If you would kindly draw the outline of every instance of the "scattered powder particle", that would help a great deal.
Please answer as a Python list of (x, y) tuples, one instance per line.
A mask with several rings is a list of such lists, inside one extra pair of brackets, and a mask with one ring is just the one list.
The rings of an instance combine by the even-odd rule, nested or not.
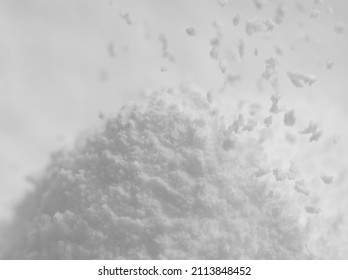
[(311, 134), (310, 139), (309, 137), (309, 142), (318, 141), (320, 137), (321, 137), (323, 133), (322, 131), (318, 131), (318, 127), (316, 123), (310, 122), (308, 126), (308, 127), (301, 131), (299, 132), (302, 134)]
[(316, 9), (315, 9), (311, 11), (310, 14), (310, 18), (315, 19), (317, 19), (318, 18), (320, 14), (320, 10)]
[(219, 37), (216, 37), (210, 40), (210, 45), (213, 47), (217, 48), (219, 45), (220, 47), (221, 41)]
[(226, 60), (222, 59), (220, 59), (219, 62), (219, 67), (222, 73), (225, 73), (227, 69), (227, 64)]
[(298, 166), (293, 162), (291, 162), (290, 168), (289, 168), (287, 176), (288, 178), (288, 180), (295, 180), (297, 176), (297, 175), (299, 172)]
[(268, 174), (272, 171), (269, 167), (258, 167), (254, 174), (257, 178), (260, 177), (264, 176)]
[(325, 1), (323, 0), (314, 0), (314, 4), (322, 5), (321, 4)]
[(338, 24), (337, 22), (334, 26), (334, 29), (336, 33), (340, 33), (339, 34), (344, 32), (345, 30), (345, 24), (340, 22)]
[(318, 127), (318, 125), (316, 123), (312, 122), (310, 122), (306, 128), (303, 130), (299, 132), (302, 134), (312, 134), (316, 132)]
[(307, 13), (308, 8), (304, 6), (304, 4), (300, 1), (299, 0), (296, 4), (296, 7), (297, 11), (305, 13), (306, 11)]
[(218, 60), (218, 55), (219, 57), (217, 49), (214, 47), (213, 47), (209, 54), (211, 55), (209, 56), (213, 59)]
[(234, 149), (236, 145), (235, 140), (230, 138), (228, 138), (224, 140), (223, 143), (223, 149), (227, 151)]
[(242, 17), (240, 14), (236, 14), (233, 18), (232, 20), (234, 25), (236, 26), (239, 25), (240, 21), (241, 23)]
[(294, 110), (292, 110), (287, 112), (286, 112), (284, 116), (284, 124), (287, 126), (292, 126), (294, 125), (296, 120)]
[(257, 56), (258, 56), (258, 49), (256, 47), (254, 50), (254, 55)]
[(295, 181), (295, 187), (294, 187), (297, 192), (306, 196), (309, 196), (310, 194), (310, 193), (306, 187), (305, 186), (304, 182), (302, 181)]
[(250, 36), (251, 36), (257, 33), (267, 32), (271, 32), (273, 31), (276, 24), (272, 19), (261, 20), (259, 19), (250, 19), (246, 21), (245, 29), (246, 33)]
[(323, 133), (322, 131), (318, 131), (314, 132), (311, 136), (310, 135), (309, 142), (317, 141), (319, 140)]
[(221, 21), (217, 20), (214, 20), (212, 24), (212, 25), (216, 32), (216, 35), (219, 37), (217, 38), (222, 38), (223, 36), (223, 29), (224, 25)]
[(256, 119), (249, 118), (247, 122), (243, 127), (243, 131), (249, 131), (249, 132), (253, 130), (257, 125), (258, 124)]
[(192, 27), (190, 27), (186, 29), (186, 33), (190, 36), (196, 36), (197, 35), (196, 30)]
[(224, 85), (222, 87), (221, 91), (224, 91), (227, 86), (232, 86), (232, 87), (236, 85), (236, 83), (240, 82), (242, 78), (241, 75), (237, 74), (233, 74), (229, 73), (227, 75), (226, 73)]
[(276, 74), (276, 66), (278, 65), (278, 61), (274, 58), (270, 58), (265, 61), (265, 70), (262, 75), (262, 76), (264, 79), (269, 80), (270, 78)]
[(105, 119), (105, 116), (103, 112), (101, 110), (98, 115), (99, 119)]
[(212, 92), (211, 91), (207, 93), (206, 96), (207, 102), (210, 104), (214, 103), (213, 102)]
[(250, 103), (249, 114), (252, 116), (254, 116), (258, 114), (259, 112), (260, 114), (261, 109), (261, 105), (258, 103), (252, 103), (251, 105)]
[(280, 56), (283, 55), (283, 51), (281, 47), (277, 45), (275, 45), (275, 53)]
[(245, 52), (245, 45), (244, 41), (240, 39), (238, 43), (238, 52), (240, 59), (243, 59)]
[(267, 32), (271, 32), (273, 31), (275, 26), (276, 26), (276, 23), (271, 19), (267, 19), (264, 21), (264, 25), (265, 27)]
[(242, 114), (239, 114), (238, 118), (234, 120), (234, 122), (228, 127), (228, 131), (236, 133), (238, 133), (240, 129), (244, 124), (244, 118)]
[(277, 7), (276, 13), (274, 17), (274, 21), (276, 24), (280, 24), (282, 23), (285, 16), (285, 11), (283, 7), (282, 3), (279, 3)]
[(316, 77), (313, 75), (296, 72), (289, 71), (288, 70), (287, 75), (292, 83), (295, 87), (303, 87), (306, 85), (311, 86), (315, 81), (316, 83)]
[(269, 116), (264, 119), (264, 123), (266, 127), (268, 127), (272, 125), (273, 119), (272, 115)]
[(329, 14), (333, 14), (334, 11), (332, 6), (331, 5), (327, 5), (326, 8), (326, 12)]
[(319, 207), (313, 206), (306, 206), (305, 209), (307, 213), (312, 214), (319, 214), (321, 211)]
[(333, 182), (334, 177), (332, 176), (322, 176), (320, 177), (322, 181), (326, 184), (332, 184)]
[(279, 113), (280, 111), (279, 105), (279, 101), (281, 97), (281, 96), (277, 94), (273, 94), (272, 96), (271, 94), (271, 99), (272, 105), (270, 109), (270, 112), (273, 113)]
[(169, 49), (169, 46), (168, 39), (167, 35), (162, 33), (161, 35), (160, 33), (159, 39), (161, 43), (162, 47), (162, 57), (167, 58), (170, 62), (174, 63), (176, 59), (175, 57)]
[(332, 70), (333, 66), (334, 66), (334, 62), (330, 60), (326, 62), (326, 69), (328, 70)]
[(108, 44), (108, 48), (107, 48), (109, 56), (112, 57), (114, 57), (116, 54), (114, 44), (115, 43), (111, 42)]
[(119, 15), (126, 23), (126, 24), (130, 26), (134, 26), (136, 23), (130, 15), (129, 12), (120, 12)]
[(169, 69), (165, 66), (161, 66), (161, 70), (160, 68), (161, 72), (167, 72), (168, 70)]
[(274, 168), (276, 169), (273, 169), (273, 174), (276, 180), (279, 181), (283, 181), (287, 178), (287, 174), (285, 172), (278, 168)]
[(262, 9), (264, 5), (264, 1), (258, 0), (253, 0), (253, 2), (255, 6), (258, 10), (261, 10)]
[(228, 4), (229, 0), (217, 0), (219, 1), (219, 5), (222, 7), (224, 7)]

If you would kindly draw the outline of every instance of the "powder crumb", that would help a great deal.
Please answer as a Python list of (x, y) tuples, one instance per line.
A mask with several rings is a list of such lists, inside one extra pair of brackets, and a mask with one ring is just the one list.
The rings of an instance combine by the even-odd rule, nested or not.
[(132, 26), (136, 25), (136, 23), (131, 16), (129, 12), (127, 12), (123, 11), (119, 13), (119, 16), (125, 21), (127, 25)]
[(287, 179), (287, 175), (286, 172), (285, 172), (282, 170), (278, 168), (274, 168), (276, 169), (273, 169), (273, 174), (277, 182), (278, 181), (285, 181), (283, 180)]
[(318, 141), (321, 137), (323, 133), (322, 131), (317, 131), (315, 132), (310, 136), (309, 141), (310, 142)]
[(306, 196), (309, 196), (310, 194), (309, 190), (305, 187), (305, 185), (303, 181), (295, 181), (295, 185), (294, 187), (297, 192)]
[(339, 22), (335, 24), (334, 27), (334, 31), (339, 34), (340, 34), (344, 33), (345, 29), (345, 24), (341, 22)]
[(253, 2), (255, 6), (258, 10), (261, 10), (264, 6), (265, 2), (264, 4), (264, 1), (260, 0), (253, 0)]
[(326, 184), (332, 184), (333, 182), (334, 177), (332, 176), (325, 176), (327, 175), (323, 176), (320, 177), (322, 181)]
[(306, 212), (310, 214), (319, 214), (321, 211), (319, 207), (313, 206), (306, 206), (305, 209)]
[(272, 125), (273, 119), (272, 115), (269, 116), (264, 119), (264, 123), (266, 127), (268, 127)]
[(287, 126), (293, 126), (295, 124), (296, 120), (294, 110), (289, 110), (291, 111), (286, 112), (284, 116), (284, 124)]
[(240, 128), (241, 129), (244, 124), (244, 118), (242, 114), (239, 114), (238, 118), (234, 120), (234, 122), (228, 127), (228, 131), (236, 133), (239, 133)]
[(303, 130), (299, 132), (302, 134), (312, 134), (316, 132), (318, 127), (318, 125), (316, 123), (312, 122), (310, 122), (306, 128)]
[(197, 33), (195, 29), (196, 28), (190, 27), (186, 29), (186, 33), (190, 36), (197, 36)]
[(311, 11), (310, 12), (310, 18), (313, 19), (317, 19), (318, 18), (320, 14), (320, 10), (316, 9), (315, 9)]
[(279, 103), (279, 99), (280, 101), (281, 96), (277, 94), (272, 94), (270, 100), (271, 98), (272, 105), (270, 109), (271, 114), (272, 113), (276, 113), (275, 114), (280, 112)]
[(243, 129), (243, 131), (247, 131), (249, 132), (255, 129), (255, 128), (258, 124), (257, 120), (252, 118), (249, 118), (246, 124), (244, 124)]
[(218, 60), (218, 56), (219, 57), (217, 49), (214, 47), (213, 47), (209, 54), (210, 54), (210, 57), (215, 60)]
[(244, 58), (245, 50), (245, 45), (244, 41), (240, 39), (238, 43), (238, 52), (240, 59), (243, 59)]
[(169, 46), (169, 40), (167, 35), (163, 33), (159, 35), (159, 39), (161, 43), (162, 49), (162, 57), (166, 58), (167, 59), (171, 62), (173, 63), (177, 60), (176, 59), (173, 53), (170, 51)]
[(283, 55), (283, 50), (279, 45), (275, 45), (274, 49), (275, 47), (275, 53), (279, 56)]
[(332, 6), (331, 5), (327, 5), (326, 8), (326, 12), (329, 14), (333, 14), (334, 10)]
[(311, 86), (315, 81), (316, 83), (316, 77), (313, 75), (303, 73), (288, 71), (287, 74), (288, 77), (294, 86), (300, 88), (305, 86), (306, 85)]
[(108, 51), (108, 53), (110, 57), (114, 57), (116, 55), (114, 43), (112, 42), (111, 41), (108, 45), (107, 49)]
[(101, 110), (98, 115), (99, 119), (103, 119), (101, 120), (105, 119), (105, 115)]
[(232, 21), (235, 26), (238, 26), (242, 20), (242, 16), (240, 14), (236, 14), (233, 18)]
[(332, 70), (334, 65), (334, 62), (331, 60), (330, 60), (326, 62), (326, 69), (328, 70)]
[(215, 19), (212, 24), (212, 25), (214, 28), (218, 37), (218, 38), (222, 38), (223, 36), (223, 30), (224, 24), (220, 21)]
[(271, 19), (267, 19), (264, 21), (264, 25), (265, 27), (267, 32), (272, 32), (274, 29), (276, 25), (276, 23)]
[(272, 19), (260, 20), (262, 19), (248, 19), (245, 26), (245, 32), (250, 36), (252, 36), (257, 33), (267, 32), (271, 32), (273, 31), (276, 24)]
[(254, 173), (257, 178), (260, 177), (264, 176), (271, 172), (272, 171), (268, 168), (263, 167), (259, 167), (255, 172), (256, 173)]
[(274, 58), (268, 58), (265, 62), (265, 69), (263, 73), (262, 72), (262, 77), (267, 80), (268, 80), (273, 76), (276, 74), (276, 66), (278, 65), (278, 61)]
[(168, 71), (168, 68), (165, 66), (161, 66), (160, 71), (163, 73)]
[(274, 22), (277, 24), (281, 24), (283, 22), (285, 15), (285, 11), (283, 7), (283, 4), (281, 3), (279, 3), (277, 7), (276, 13), (274, 17)]
[(219, 62), (219, 67), (222, 73), (225, 73), (227, 69), (227, 64), (226, 60), (222, 59), (220, 59)]
[(210, 90), (206, 95), (206, 99), (209, 104), (212, 104), (213, 102), (212, 92)]
[(228, 4), (229, 0), (218, 0), (220, 6), (223, 7), (224, 7)]
[(223, 148), (226, 152), (227, 151), (234, 149), (236, 145), (235, 140), (231, 139), (232, 138), (228, 138), (224, 140), (223, 143)]

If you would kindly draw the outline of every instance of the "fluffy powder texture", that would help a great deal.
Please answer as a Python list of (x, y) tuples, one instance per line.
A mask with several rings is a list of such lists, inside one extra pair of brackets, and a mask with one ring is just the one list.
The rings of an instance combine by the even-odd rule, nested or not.
[(221, 115), (199, 90), (193, 87), (187, 87), (179, 90), (162, 91), (150, 97), (143, 107), (132, 106), (121, 110), (117, 117), (106, 120), (104, 129), (87, 138), (83, 144), (68, 152), (62, 151), (53, 155), (49, 165), (41, 178), (36, 181), (36, 187), (19, 207), (17, 216), (9, 233), (7, 250), (2, 258), (31, 259), (302, 259), (319, 257), (310, 249), (311, 219), (305, 211), (304, 195), (286, 186), (285, 182), (274, 182), (254, 174), (265, 167), (264, 155), (257, 137), (247, 134), (242, 137), (228, 130)]

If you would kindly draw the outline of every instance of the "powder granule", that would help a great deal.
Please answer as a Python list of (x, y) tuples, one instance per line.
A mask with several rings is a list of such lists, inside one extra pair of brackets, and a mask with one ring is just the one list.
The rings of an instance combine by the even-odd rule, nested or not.
[[(266, 168), (263, 148), (254, 132), (236, 134), (232, 131), (228, 132), (224, 120), (211, 103), (207, 102), (205, 94), (195, 87), (184, 87), (179, 90), (165, 90), (152, 95), (144, 106), (124, 107), (116, 117), (107, 119), (102, 130), (90, 136), (72, 151), (61, 151), (54, 154), (42, 177), (36, 180), (35, 188), (21, 204), (12, 227), (9, 231), (7, 252), (1, 257), (19, 259), (304, 259), (321, 257), (312, 254), (308, 246), (311, 234), (311, 219), (307, 218), (303, 196), (290, 186), (287, 180), (275, 182), (267, 177), (258, 178), (253, 174)], [(226, 148), (226, 135), (234, 142)]]
[(296, 120), (296, 119), (295, 115), (294, 110), (289, 110), (291, 111), (286, 112), (284, 116), (284, 124), (287, 126), (293, 126), (295, 124)]
[(263, 20), (259, 19), (250, 19), (246, 21), (245, 27), (245, 31), (249, 36), (253, 36), (254, 34), (266, 32), (272, 32), (274, 29), (276, 25), (276, 23), (271, 19), (267, 19)]
[(240, 14), (237, 14), (233, 17), (232, 21), (235, 26), (239, 25), (240, 21), (241, 23), (242, 17)]
[(314, 75), (296, 72), (289, 71), (288, 70), (287, 75), (294, 86), (300, 88), (305, 86), (306, 85), (311, 86), (315, 81), (316, 83), (316, 78)]

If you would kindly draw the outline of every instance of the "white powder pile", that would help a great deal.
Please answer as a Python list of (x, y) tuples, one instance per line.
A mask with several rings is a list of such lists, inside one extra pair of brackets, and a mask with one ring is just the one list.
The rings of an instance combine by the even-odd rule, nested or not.
[[(144, 106), (132, 106), (122, 109), (116, 117), (105, 120), (105, 126), (101, 131), (90, 137), (72, 151), (56, 153), (41, 178), (36, 180), (36, 188), (19, 207), (17, 216), (7, 238), (8, 248), (3, 258), (38, 259), (287, 259), (321, 258), (317, 244), (312, 244), (314, 214), (315, 204), (307, 204), (311, 195), (305, 195), (290, 185), (294, 182), (282, 176), (281, 180), (274, 180), (272, 174), (267, 175), (269, 168), (257, 132), (245, 130), (235, 132), (228, 126), (210, 98), (195, 87), (184, 87), (179, 90), (165, 90), (151, 96)], [(259, 126), (264, 128), (263, 118)]]

